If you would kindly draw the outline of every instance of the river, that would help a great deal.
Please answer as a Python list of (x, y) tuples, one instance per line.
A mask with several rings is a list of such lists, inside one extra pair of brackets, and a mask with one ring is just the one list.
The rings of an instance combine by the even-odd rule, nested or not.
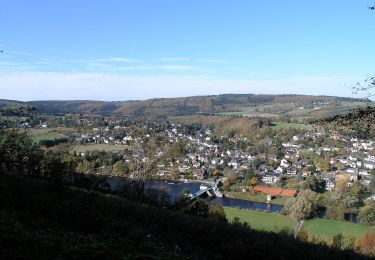
[[(170, 196), (172, 200), (177, 199), (183, 190), (186, 189), (190, 190), (191, 193), (195, 193), (200, 190), (200, 182), (190, 182), (186, 183), (182, 182), (166, 181), (146, 180), (145, 183), (145, 188), (147, 189), (151, 188), (166, 191)], [(284, 207), (280, 205), (271, 205), (266, 203), (256, 202), (238, 199), (230, 198), (215, 198), (211, 200), (223, 206), (255, 210), (267, 210), (273, 212), (280, 212)], [(107, 180), (110, 185), (112, 190), (116, 190), (120, 188), (130, 181), (128, 179), (115, 177), (112, 177), (107, 179)]]

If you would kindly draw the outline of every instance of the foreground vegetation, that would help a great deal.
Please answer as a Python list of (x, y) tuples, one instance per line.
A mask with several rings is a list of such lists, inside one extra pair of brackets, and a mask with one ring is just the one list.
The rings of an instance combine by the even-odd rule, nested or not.
[(0, 192), (0, 257), (4, 259), (18, 259), (95, 258), (118, 259), (128, 258), (145, 259), (172, 259), (181, 258), (198, 259), (203, 257), (207, 259), (243, 259), (248, 257), (287, 258), (302, 255), (307, 259), (337, 258), (344, 259), (365, 258), (350, 251), (340, 251), (320, 245), (312, 245), (294, 238), (286, 234), (280, 235), (252, 230), (238, 223), (230, 224), (218, 220), (195, 217), (136, 203), (116, 197), (106, 197), (99, 194), (57, 186), (50, 182), (2, 175), (0, 178), (2, 186)]

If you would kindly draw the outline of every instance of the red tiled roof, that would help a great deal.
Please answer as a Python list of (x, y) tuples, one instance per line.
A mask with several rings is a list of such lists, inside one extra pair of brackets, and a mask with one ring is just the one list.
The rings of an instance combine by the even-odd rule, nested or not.
[(290, 197), (295, 195), (297, 191), (296, 190), (292, 190), (279, 188), (270, 188), (266, 187), (256, 186), (255, 188), (254, 186), (254, 191), (269, 195), (276, 196), (290, 196)]

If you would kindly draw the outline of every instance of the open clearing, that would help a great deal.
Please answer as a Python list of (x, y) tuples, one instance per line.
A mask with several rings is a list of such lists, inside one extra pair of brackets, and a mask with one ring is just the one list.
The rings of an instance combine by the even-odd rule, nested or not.
[[(251, 201), (260, 202), (264, 202), (265, 204), (266, 200), (267, 202), (266, 195), (260, 194), (254, 195), (249, 192), (244, 193), (242, 192), (225, 192), (226, 195), (228, 195), (233, 198)], [(278, 197), (272, 199), (272, 204), (283, 205), (285, 204), (285, 201), (290, 197)]]
[(236, 208), (224, 207), (225, 212), (228, 220), (232, 222), (235, 217), (238, 217), (241, 223), (246, 222), (250, 224), (251, 228), (259, 230), (269, 231), (273, 232), (277, 232), (285, 228), (292, 231), (296, 223), (294, 220), (286, 216), (276, 213), (271, 213), (254, 211)]
[(344, 236), (350, 236), (361, 237), (365, 232), (370, 231), (375, 231), (375, 227), (371, 227), (364, 225), (341, 221), (326, 219), (322, 219), (314, 218), (316, 219), (306, 220), (304, 223), (303, 228), (311, 235), (318, 235), (322, 238), (333, 237), (340, 233)]
[(72, 131), (71, 129), (67, 128), (30, 128), (29, 131), (32, 137), (33, 141), (37, 143), (42, 140), (50, 140), (61, 139), (65, 139), (68, 137), (64, 134), (66, 134)]
[(39, 143), (39, 141), (45, 140), (49, 140), (66, 139), (67, 137), (65, 135), (57, 133), (45, 133), (47, 134), (42, 134), (32, 135), (32, 138), (34, 142)]
[[(254, 211), (243, 209), (224, 207), (225, 212), (228, 220), (231, 221), (237, 216), (242, 223), (246, 222), (250, 224), (251, 228), (259, 230), (277, 232), (283, 229), (288, 228), (291, 232), (296, 225), (296, 221), (286, 216), (276, 213), (270, 213)], [(366, 226), (366, 225), (334, 220), (314, 218), (315, 219), (305, 220), (303, 227), (309, 235), (319, 235), (320, 238), (331, 238), (340, 233), (344, 236), (354, 236), (358, 238), (362, 237), (363, 234), (369, 231), (371, 232), (375, 232), (375, 227)]]

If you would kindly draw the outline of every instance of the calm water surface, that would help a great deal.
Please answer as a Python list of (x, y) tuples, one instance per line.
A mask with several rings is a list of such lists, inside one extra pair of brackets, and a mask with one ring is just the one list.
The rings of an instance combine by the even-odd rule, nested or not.
[[(170, 196), (172, 200), (176, 200), (184, 189), (189, 189), (191, 193), (197, 193), (200, 189), (200, 183), (194, 182), (184, 183), (180, 182), (166, 181), (145, 181), (145, 188), (147, 189), (151, 188), (166, 191)], [(213, 201), (224, 206), (231, 207), (235, 207), (254, 210), (258, 209), (261, 210), (268, 210), (274, 212), (280, 212), (284, 207), (280, 205), (270, 205), (266, 203), (248, 201), (244, 200), (229, 198), (214, 198)], [(110, 177), (112, 178), (108, 178), (108, 181), (113, 191), (120, 188), (128, 182), (128, 180), (124, 178)]]

